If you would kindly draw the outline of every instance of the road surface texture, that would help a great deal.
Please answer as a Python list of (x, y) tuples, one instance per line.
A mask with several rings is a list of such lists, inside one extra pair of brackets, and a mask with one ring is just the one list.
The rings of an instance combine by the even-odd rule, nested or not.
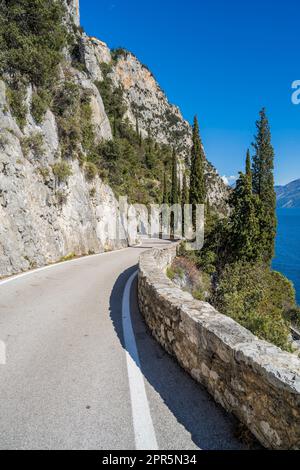
[[(220, 449), (242, 449), (246, 447), (235, 437), (237, 422), (216, 405), (203, 388), (193, 381), (164, 351), (151, 336), (140, 315), (137, 307), (136, 282), (131, 276), (137, 269), (138, 257), (142, 251), (150, 246), (149, 241), (142, 246), (80, 259), (60, 264), (0, 283), (0, 339), (6, 343), (7, 363), (0, 366), (0, 449), (85, 449), (130, 450), (141, 447), (167, 450)], [(124, 318), (125, 287), (130, 288), (129, 277), (132, 281), (128, 302), (130, 307)]]

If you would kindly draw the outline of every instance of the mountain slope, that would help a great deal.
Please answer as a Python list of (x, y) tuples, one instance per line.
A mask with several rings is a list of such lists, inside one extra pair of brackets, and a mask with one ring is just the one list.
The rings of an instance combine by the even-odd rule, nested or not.
[[(150, 135), (155, 141), (176, 148), (179, 158), (179, 165), (181, 176), (188, 166), (192, 141), (192, 130), (190, 124), (183, 118), (179, 108), (170, 103), (149, 69), (144, 65), (131, 53), (125, 49), (110, 50), (103, 41), (83, 35), (82, 42), (83, 59), (91, 79), (96, 81), (105, 79), (102, 72), (104, 64), (115, 87), (120, 87), (123, 92), (123, 96), (127, 106), (126, 116), (133, 127), (138, 127), (144, 139)], [(227, 201), (229, 190), (212, 165), (207, 160), (205, 167), (209, 201), (212, 207), (222, 213), (227, 213)]]
[[(79, 25), (79, 0), (46, 1), (33, 0), (31, 4), (23, 3), (22, 25), (18, 23), (20, 16), (11, 16), (10, 2), (5, 3), (5, 10), (0, 11), (0, 39), (3, 45), (1, 53), (5, 60), (1, 63), (0, 96), (0, 277), (54, 262), (69, 254), (81, 255), (120, 247), (132, 240), (119, 241), (106, 231), (103, 209), (105, 203), (116, 215), (118, 208), (117, 194), (129, 187), (136, 202), (161, 201), (164, 164), (170, 161), (171, 146), (175, 145), (180, 159), (180, 173), (187, 171), (191, 139), (191, 129), (176, 107), (171, 105), (150, 73), (132, 54), (123, 51), (111, 52), (104, 43), (83, 33)], [(216, 210), (226, 213), (228, 189), (211, 165), (206, 168), (209, 200)], [(19, 49), (15, 49), (3, 39), (17, 33)], [(67, 7), (66, 14), (57, 10), (55, 20), (47, 10), (63, 4)], [(119, 111), (118, 123), (123, 135), (115, 137), (116, 118), (113, 113)], [(1, 16), (7, 14), (14, 27), (2, 34), (8, 23)], [(29, 35), (34, 49), (30, 51), (26, 45)], [(40, 22), (40, 28), (35, 27), (36, 22)], [(124, 220), (119, 216), (121, 227)]]
[(277, 198), (277, 206), (280, 208), (300, 208), (300, 179), (297, 179), (284, 186), (277, 186), (275, 187)]

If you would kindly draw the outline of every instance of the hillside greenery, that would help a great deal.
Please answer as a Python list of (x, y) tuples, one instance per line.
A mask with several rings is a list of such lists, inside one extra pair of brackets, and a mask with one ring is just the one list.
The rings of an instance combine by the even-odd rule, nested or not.
[[(231, 192), (228, 202), (231, 208), (229, 217), (221, 218), (212, 211), (206, 211), (205, 241), (203, 249), (198, 252), (187, 252), (183, 243), (179, 255), (188, 258), (192, 266), (196, 266), (200, 272), (210, 275), (211, 285), (206, 298), (222, 313), (228, 315), (262, 339), (269, 341), (288, 352), (292, 350), (289, 338), (291, 324), (300, 327), (300, 309), (296, 306), (295, 293), (292, 283), (279, 273), (271, 270), (270, 265), (273, 254), (276, 231), (276, 218), (275, 213), (273, 168), (274, 151), (271, 142), (271, 133), (265, 110), (262, 110), (257, 125), (257, 133), (254, 144), (255, 154), (251, 160), (250, 151), (247, 152), (245, 173), (241, 171), (235, 187)], [(202, 187), (202, 173), (197, 184)], [(197, 159), (201, 160), (200, 151)]]
[[(92, 121), (91, 92), (81, 88), (63, 63), (63, 51), (67, 47), (71, 55), (72, 66), (84, 72), (85, 68), (81, 60), (78, 28), (66, 24), (63, 3), (55, 0), (9, 0), (0, 0), (0, 75), (7, 85), (7, 100), (12, 113), (21, 129), (25, 127), (27, 111), (27, 93), (28, 85), (32, 85), (31, 113), (37, 124), (41, 124), (48, 108), (52, 109), (56, 118), (60, 142), (60, 151), (57, 156), (62, 161), (78, 158), (88, 180), (92, 182), (97, 174), (111, 185), (116, 195), (128, 195), (129, 201), (148, 204), (153, 202), (161, 203), (163, 196), (163, 176), (165, 171), (167, 185), (171, 183), (172, 159), (172, 149), (165, 145), (158, 145), (150, 134), (141, 136), (138, 121), (134, 127), (124, 118), (127, 109), (123, 96), (123, 90), (119, 87), (115, 88), (109, 75), (113, 64), (103, 64), (102, 69), (104, 80), (95, 83), (102, 96), (106, 112), (110, 120), (113, 133), (113, 141), (97, 143)], [(33, 153), (33, 143), (24, 142), (24, 149)], [(123, 52), (115, 51), (116, 58)], [(64, 78), (59, 74), (59, 70), (64, 73)]]
[(24, 126), (27, 109), (25, 104), (26, 94), (26, 87), (30, 83), (34, 89), (32, 104), (32, 112), (38, 123), (42, 121), (43, 115), (51, 101), (51, 91), (57, 79), (58, 67), (62, 59), (63, 48), (70, 42), (70, 36), (63, 20), (65, 12), (62, 2), (55, 0), (10, 0), (0, 0), (0, 74), (5, 80), (9, 87), (8, 97), (9, 105), (21, 128)]

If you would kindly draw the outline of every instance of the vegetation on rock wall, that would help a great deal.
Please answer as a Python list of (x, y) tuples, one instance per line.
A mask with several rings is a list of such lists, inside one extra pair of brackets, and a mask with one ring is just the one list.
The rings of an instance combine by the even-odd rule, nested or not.
[(5, 80), (9, 86), (8, 91), (8, 99), (11, 109), (21, 128), (24, 126), (27, 109), (25, 103), (27, 85), (31, 84), (34, 88), (34, 97), (32, 106), (33, 114), (39, 124), (42, 119), (44, 113), (49, 105), (50, 99), (48, 92), (53, 86), (57, 78), (58, 66), (62, 58), (62, 52), (68, 41), (69, 35), (63, 21), (65, 12), (62, 2), (54, 0), (30, 0), (0, 0), (0, 74)]
[(152, 202), (163, 203), (163, 174), (170, 185), (171, 177), (172, 150), (169, 146), (158, 144), (149, 134), (147, 138), (143, 139), (139, 131), (138, 118), (135, 130), (124, 116), (127, 110), (123, 95), (122, 87), (114, 87), (110, 76), (111, 70), (111, 64), (102, 64), (103, 81), (95, 83), (99, 90), (105, 106), (105, 110), (110, 120), (113, 133), (113, 141), (104, 142), (95, 150), (92, 160), (101, 170), (105, 170), (108, 180), (117, 195), (128, 195), (129, 201), (147, 204)]

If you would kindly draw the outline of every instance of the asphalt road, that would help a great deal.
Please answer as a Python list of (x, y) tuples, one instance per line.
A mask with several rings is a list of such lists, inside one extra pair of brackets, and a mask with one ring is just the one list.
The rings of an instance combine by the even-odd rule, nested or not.
[(195, 383), (162, 349), (150, 335), (139, 313), (136, 298), (136, 280), (130, 288), (129, 317), (124, 316), (124, 289), (130, 287), (128, 280), (136, 270), (139, 255), (148, 245), (80, 259), (60, 264), (0, 283), (0, 339), (6, 343), (7, 365), (0, 365), (0, 449), (82, 449), (131, 450), (146, 445), (166, 450), (221, 449), (243, 449), (244, 445), (235, 438), (237, 422), (213, 401), (202, 387)]

